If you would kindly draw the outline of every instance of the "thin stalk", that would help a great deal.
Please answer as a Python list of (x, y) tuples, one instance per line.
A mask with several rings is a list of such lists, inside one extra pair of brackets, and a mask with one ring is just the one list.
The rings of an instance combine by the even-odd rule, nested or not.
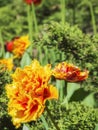
[(61, 101), (62, 101), (64, 97), (63, 86), (64, 88), (63, 84), (64, 86), (63, 81), (61, 81), (60, 92), (60, 97)]
[(42, 114), (41, 117), (40, 117), (44, 125), (46, 130), (48, 130), (48, 126), (47, 122)]
[(46, 109), (47, 113), (51, 120), (53, 124), (56, 129), (56, 130), (60, 130), (60, 129), (57, 124), (54, 120), (47, 106), (46, 105)]
[[(66, 91), (64, 91), (65, 85), (65, 84), (64, 80), (56, 80), (56, 84), (57, 88), (59, 91), (59, 98), (61, 102), (63, 101), (65, 94)], [(62, 62), (65, 58), (65, 54), (62, 52), (60, 52), (59, 55), (59, 60), (60, 58)], [(55, 53), (54, 54), (55, 56)], [(57, 58), (57, 55), (56, 56)]]
[(48, 55), (48, 53), (49, 55), (48, 50), (46, 46), (43, 46), (44, 52), (44, 59), (43, 63), (46, 64), (48, 63), (48, 57), (49, 59)]
[(33, 30), (33, 24), (31, 23), (33, 23), (32, 19), (31, 10), (31, 6), (29, 4), (27, 7), (27, 11), (28, 21), (28, 25), (29, 33), (29, 37), (32, 44), (32, 40)]
[(92, 23), (94, 34), (98, 33), (97, 32), (96, 26), (95, 17), (92, 4), (91, 3), (90, 1), (89, 4), (89, 5), (91, 16)]
[(56, 80), (56, 86), (58, 90), (59, 94), (59, 100), (62, 101), (62, 90), (61, 81), (60, 80)]
[[(61, 105), (65, 105), (67, 111), (69, 109), (68, 100), (67, 93), (64, 99), (64, 100), (61, 104)], [(68, 93), (67, 86), (68, 88), (68, 85), (67, 81), (65, 81), (65, 85), (66, 91)], [(63, 91), (65, 92), (65, 90)], [(64, 93), (64, 94), (65, 94), (65, 93)]]
[(5, 50), (3, 41), (1, 31), (0, 29), (0, 40), (1, 46), (0, 57), (4, 57), (5, 55)]
[(34, 24), (34, 28), (36, 33), (38, 33), (38, 29), (36, 16), (34, 3), (33, 5), (32, 3), (32, 11)]
[(61, 105), (65, 105), (67, 111), (69, 109), (68, 100), (67, 95), (64, 99), (64, 100), (61, 104)]
[(65, 0), (61, 0), (61, 21), (64, 26), (65, 20), (65, 15), (66, 11), (65, 6)]
[(73, 0), (73, 24), (75, 24), (76, 11), (76, 7), (75, 9), (76, 5), (75, 7), (76, 3), (75, 0)]
[(30, 52), (30, 56), (32, 56), (33, 42), (32, 44), (33, 40), (33, 31), (34, 33), (33, 24), (33, 19), (31, 13), (31, 5), (28, 5), (27, 8), (27, 14), (28, 22), (28, 26), (29, 36), (31, 44), (29, 48), (28, 49), (29, 54)]
[(59, 92), (59, 100), (62, 102), (64, 98), (65, 93), (63, 92), (65, 92), (64, 89), (65, 86), (63, 85), (65, 84), (63, 80), (56, 80), (56, 85)]
[(42, 45), (38, 45), (37, 50), (38, 48), (38, 58), (41, 64), (43, 64), (43, 60), (42, 51)]

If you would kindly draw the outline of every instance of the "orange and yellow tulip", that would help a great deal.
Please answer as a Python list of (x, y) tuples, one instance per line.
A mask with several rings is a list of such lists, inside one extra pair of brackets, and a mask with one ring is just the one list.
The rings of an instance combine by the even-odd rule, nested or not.
[(65, 62), (61, 62), (63, 63), (60, 63), (56, 66), (55, 67), (53, 70), (53, 76), (58, 79), (63, 80), (65, 80), (69, 82), (79, 82), (84, 80), (87, 79), (88, 75), (88, 71), (86, 70), (84, 71), (80, 71), (82, 70), (78, 67), (73, 65), (74, 64), (69, 64)]
[(18, 68), (17, 68), (15, 72), (12, 76), (13, 81), (12, 84), (8, 84), (6, 87), (7, 95), (9, 99), (8, 108), (8, 112), (11, 117), (12, 115), (12, 120), (14, 125), (18, 128), (19, 127), (21, 123), (32, 121), (32, 120), (36, 120), (42, 113), (44, 111), (45, 105), (46, 100), (53, 99), (58, 99), (58, 93), (57, 88), (52, 85), (48, 83), (50, 78), (52, 74), (51, 67), (49, 64), (43, 67), (41, 66), (37, 60), (34, 60), (29, 66), (25, 66), (24, 69)]

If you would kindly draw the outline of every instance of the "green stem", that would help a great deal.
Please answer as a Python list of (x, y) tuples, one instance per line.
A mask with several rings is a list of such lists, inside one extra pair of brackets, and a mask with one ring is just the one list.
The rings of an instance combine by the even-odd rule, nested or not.
[(59, 94), (59, 100), (62, 101), (62, 93), (60, 92), (62, 92), (61, 88), (62, 90), (61, 81), (60, 80), (56, 80), (56, 86), (58, 90)]
[[(70, 109), (69, 108), (68, 101), (68, 96), (67, 98), (68, 89), (67, 91), (68, 84), (66, 80), (65, 83), (65, 88), (67, 93), (66, 94), (64, 100), (61, 104), (61, 105), (65, 105), (66, 106), (66, 110)], [(65, 91), (64, 89), (64, 93), (65, 95)]]
[(67, 111), (69, 109), (68, 100), (67, 95), (64, 99), (64, 100), (61, 104), (62, 106), (65, 105)]
[(48, 130), (48, 125), (43, 115), (40, 116), (42, 117), (40, 117), (44, 125), (46, 130)]
[(49, 59), (48, 54), (49, 54), (48, 51), (47, 46), (43, 46), (44, 52), (44, 62), (43, 60), (44, 64), (47, 64), (48, 62), (48, 57)]
[(0, 40), (1, 48), (2, 48), (0, 52), (0, 57), (4, 58), (5, 54), (4, 42), (3, 41), (1, 31), (0, 29)]
[(31, 10), (31, 6), (29, 4), (27, 7), (27, 11), (28, 21), (28, 25), (29, 33), (29, 37), (32, 44), (32, 40), (33, 30), (33, 24), (31, 23), (33, 23), (32, 19)]
[(73, 24), (75, 24), (76, 11), (76, 7), (75, 9), (76, 6), (76, 4), (75, 0), (73, 0)]
[(35, 32), (38, 33), (38, 29), (36, 16), (35, 12), (35, 8), (34, 4), (32, 4), (32, 8), (33, 18), (34, 22)]
[(33, 40), (33, 31), (34, 33), (33, 24), (33, 19), (31, 13), (31, 5), (28, 5), (27, 8), (27, 12), (28, 20), (28, 24), (29, 36), (31, 44), (29, 48), (28, 49), (29, 54), (30, 52), (30, 56), (32, 56), (33, 42), (32, 44)]
[(93, 8), (92, 4), (90, 3), (92, 2), (89, 2), (89, 6), (91, 15), (92, 23), (94, 34), (98, 33), (97, 32), (95, 19)]
[(38, 58), (41, 64), (43, 63), (42, 50), (42, 45), (38, 45), (37, 50), (38, 48)]
[(30, 130), (29, 126), (27, 126), (24, 122), (22, 130)]
[(47, 106), (46, 105), (46, 109), (47, 113), (51, 120), (53, 124), (56, 129), (56, 130), (60, 130), (60, 129), (57, 124), (54, 120)]
[(62, 20), (61, 18), (62, 22), (63, 26), (65, 22), (65, 12), (66, 14), (65, 9), (65, 0), (61, 0), (61, 14)]

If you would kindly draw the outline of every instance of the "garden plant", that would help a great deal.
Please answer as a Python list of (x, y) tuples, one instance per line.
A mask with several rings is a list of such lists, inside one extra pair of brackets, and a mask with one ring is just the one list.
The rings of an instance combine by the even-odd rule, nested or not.
[(16, 0), (0, 0), (0, 130), (98, 130), (98, 16), (98, 0)]

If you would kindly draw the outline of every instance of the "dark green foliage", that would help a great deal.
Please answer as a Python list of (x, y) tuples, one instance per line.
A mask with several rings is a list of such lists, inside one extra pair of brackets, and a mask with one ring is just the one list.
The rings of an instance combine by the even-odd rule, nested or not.
[(0, 114), (0, 118), (3, 118), (1, 117), (7, 114), (6, 111), (6, 109), (7, 105), (6, 107), (7, 103), (7, 98), (5, 92), (5, 86), (6, 84), (11, 82), (11, 79), (10, 74), (6, 69), (4, 66), (0, 66), (0, 111), (1, 109)]
[(13, 1), (11, 0), (0, 0), (0, 7), (5, 6), (11, 2)]
[(4, 88), (6, 84), (11, 82), (11, 79), (10, 72), (6, 70), (5, 66), (0, 65), (0, 93), (1, 95), (4, 90)]
[[(43, 35), (39, 41), (41, 41), (38, 43), (44, 45), (42, 46), (47, 46), (48, 49), (53, 48), (55, 48), (56, 51), (54, 52), (62, 51), (65, 55), (63, 59), (63, 60), (69, 61), (79, 66), (84, 69), (88, 69), (89, 71), (89, 77), (88, 82), (90, 82), (94, 85), (97, 86), (98, 84), (98, 78), (97, 80), (98, 74), (97, 72), (98, 68), (98, 54), (97, 50), (98, 46), (98, 35), (90, 36), (92, 35), (85, 34), (76, 26), (70, 26), (67, 22), (64, 26), (64, 27), (60, 24), (55, 22), (51, 22), (51, 23), (43, 27), (45, 28)], [(60, 58), (59, 58), (60, 62), (62, 59)], [(47, 35), (47, 36), (45, 35), (46, 33)]]
[[(25, 5), (24, 3), (23, 6), (21, 6), (19, 5), (23, 2), (18, 0), (16, 1), (12, 1), (7, 4), (6, 5), (1, 7), (0, 10), (0, 28), (3, 38), (4, 42), (9, 41), (11, 41), (13, 38), (24, 34), (24, 32), (26, 33), (28, 29), (27, 28), (27, 15)], [(25, 7), (25, 11), (24, 9)]]
[[(7, 70), (6, 70), (5, 66), (0, 66), (0, 130), (15, 130), (15, 128), (12, 123), (11, 120), (11, 119), (8, 114), (7, 109), (8, 100), (6, 95), (5, 88), (5, 87), (7, 83), (11, 83), (12, 79), (11, 80), (10, 72)], [(21, 130), (21, 128), (20, 128), (16, 130)]]
[(64, 120), (62, 120), (63, 122), (61, 123), (66, 125), (62, 127), (64, 128), (62, 129), (67, 128), (69, 130), (94, 130), (95, 126), (98, 122), (98, 116), (97, 118), (98, 111), (97, 109), (95, 110), (84, 105), (80, 103), (71, 103), (70, 106), (69, 110), (64, 113), (66, 114), (63, 114), (64, 110), (65, 111), (64, 107), (63, 109), (62, 116)]
[[(52, 105), (51, 103), (48, 105), (51, 113), (56, 123), (57, 123), (61, 130), (94, 130), (96, 124), (98, 124), (98, 109), (89, 107), (82, 104), (77, 101), (84, 100), (84, 95), (86, 98), (91, 91), (96, 92), (94, 95), (96, 98), (98, 104), (98, 75), (98, 34), (92, 35), (94, 31), (93, 28), (90, 6), (88, 3), (89, 1), (92, 7), (95, 19), (95, 24), (98, 25), (98, 0), (92, 0), (66, 0), (66, 5), (65, 16), (66, 22), (63, 27), (60, 22), (61, 20), (61, 9), (60, 0), (43, 0), (42, 4), (36, 8), (36, 13), (38, 25), (40, 31), (39, 38), (36, 34), (33, 40), (34, 47), (33, 50), (34, 55), (30, 57), (39, 59), (41, 65), (51, 63), (53, 67), (57, 62), (66, 61), (71, 62), (80, 67), (84, 69), (89, 69), (89, 77), (85, 83), (83, 83), (82, 88), (74, 92), (72, 96), (70, 97), (69, 110), (66, 110), (65, 106), (63, 106), (57, 102)], [(2, 36), (3, 42), (10, 41), (15, 37), (23, 35), (28, 33), (27, 5), (21, 0), (0, 0), (0, 29)], [(11, 78), (9, 72), (4, 69), (5, 68), (0, 67), (0, 130), (16, 130), (12, 123), (7, 111), (7, 104), (8, 100), (5, 93), (5, 87), (6, 83), (11, 83)], [(39, 118), (38, 121), (32, 122), (28, 124), (31, 127), (30, 130), (45, 130), (44, 123)], [(49, 130), (54, 130), (54, 127), (50, 119), (47, 115), (47, 113), (45, 110), (44, 115), (49, 126)], [(15, 66), (20, 66), (20, 61), (15, 61)], [(84, 86), (87, 86), (87, 91), (84, 91)], [(79, 26), (71, 26), (75, 24)], [(19, 130), (23, 129), (20, 126)], [(55, 21), (57, 22), (51, 22), (51, 20)], [(92, 97), (91, 97), (87, 99), (92, 99)], [(75, 100), (76, 102), (71, 102)], [(95, 27), (98, 29), (98, 26)], [(0, 43), (1, 44), (2, 39)], [(95, 106), (98, 107), (98, 105)], [(44, 24), (46, 25), (41, 25)], [(82, 32), (87, 32), (85, 33)], [(53, 81), (54, 83), (54, 78)]]
[(51, 0), (49, 1), (43, 0), (42, 4), (38, 7), (36, 9), (36, 13), (39, 26), (40, 25), (44, 23), (46, 23), (50, 21), (51, 20), (61, 21), (60, 20), (60, 12), (61, 14), (60, 9), (60, 1), (58, 0)]
[(0, 64), (0, 129), (5, 130), (13, 130), (11, 129), (15, 130), (13, 128), (13, 126), (11, 122), (9, 116), (8, 118), (7, 107), (7, 100), (8, 102), (5, 91), (5, 86), (6, 84), (11, 82), (11, 77), (9, 71), (6, 70), (5, 66), (1, 66)]
[[(51, 114), (52, 114), (54, 120), (58, 126), (59, 126), (60, 130), (94, 130), (95, 127), (98, 122), (98, 109), (94, 109), (90, 107), (84, 105), (78, 102), (74, 102), (69, 104), (69, 108), (67, 111), (65, 107), (60, 105), (59, 103), (54, 104), (54, 107), (52, 104), (52, 106), (50, 105), (49, 109)], [(39, 130), (43, 130), (45, 129), (43, 125), (41, 120), (39, 118), (38, 121), (31, 123), (30, 122), (31, 130), (36, 130), (41, 129)], [(49, 130), (54, 130), (53, 124), (51, 122), (49, 117), (48, 115), (48, 119), (46, 116), (47, 112), (44, 112), (44, 116), (46, 119), (49, 125)]]
[[(11, 121), (11, 117), (9, 117), (7, 110), (7, 106), (8, 100), (6, 96), (5, 92), (4, 90), (0, 96), (0, 130), (15, 130), (15, 128)], [(17, 130), (19, 130), (18, 128)], [(21, 130), (21, 129), (20, 128), (20, 130)]]
[[(14, 37), (22, 35), (28, 33), (28, 28), (27, 11), (27, 5), (22, 1), (24, 0), (19, 0), (15, 1), (11, 0), (1, 0), (0, 3), (0, 29), (2, 33), (4, 41), (4, 42), (10, 40)], [(91, 16), (90, 10), (88, 5), (86, 4), (82, 4), (83, 2), (83, 0), (71, 0), (73, 1), (66, 0), (66, 13), (65, 11), (66, 18), (66, 22), (69, 22), (72, 26), (72, 24), (76, 24), (85, 32), (91, 33), (93, 32)], [(41, 24), (46, 23), (52, 20), (59, 22), (61, 21), (61, 15), (60, 8), (61, 10), (60, 2), (59, 0), (55, 0), (49, 1), (43, 0), (42, 4), (40, 6), (36, 7), (36, 14), (39, 27)], [(90, 1), (94, 10), (95, 20), (97, 26), (98, 20), (97, 16), (98, 14), (98, 2), (95, 0), (91, 0), (93, 1)], [(98, 28), (96, 25), (97, 29), (98, 29)]]

